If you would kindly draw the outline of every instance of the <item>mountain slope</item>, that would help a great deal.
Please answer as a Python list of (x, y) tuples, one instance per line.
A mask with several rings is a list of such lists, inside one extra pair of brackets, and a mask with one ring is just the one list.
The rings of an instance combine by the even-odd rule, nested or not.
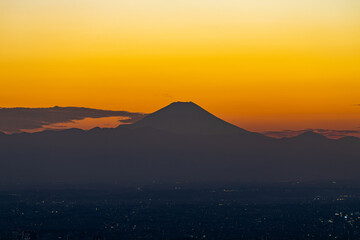
[(244, 133), (249, 134), (250, 132), (233, 125), (216, 117), (199, 106), (191, 102), (175, 102), (145, 117), (132, 125), (136, 128), (141, 127), (150, 127), (161, 130), (179, 134), (200, 134), (205, 135), (228, 134)]

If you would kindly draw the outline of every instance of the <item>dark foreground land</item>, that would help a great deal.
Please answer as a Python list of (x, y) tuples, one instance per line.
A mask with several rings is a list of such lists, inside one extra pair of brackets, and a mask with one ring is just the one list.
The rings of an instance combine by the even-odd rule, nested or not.
[(281, 183), (270, 185), (256, 185), (197, 188), (190, 188), (177, 183), (173, 187), (153, 188), (135, 188), (124, 190), (105, 189), (99, 190), (18, 190), (14, 191), (4, 190), (0, 192), (0, 239), (115, 239), (257, 239), (261, 240), (270, 239), (282, 240), (301, 239), (360, 239), (360, 187), (348, 184), (331, 183), (321, 184)]

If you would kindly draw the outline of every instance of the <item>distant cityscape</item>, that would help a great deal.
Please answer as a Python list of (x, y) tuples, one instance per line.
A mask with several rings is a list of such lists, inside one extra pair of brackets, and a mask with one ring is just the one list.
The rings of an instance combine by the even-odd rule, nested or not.
[(178, 184), (171, 188), (148, 189), (140, 187), (126, 190), (50, 190), (2, 191), (0, 195), (0, 239), (23, 240), (87, 239), (91, 240), (100, 239), (251, 239), (257, 240), (326, 239), (360, 239), (360, 188), (333, 183), (319, 184), (284, 183), (268, 185), (234, 186), (226, 188), (191, 189)]

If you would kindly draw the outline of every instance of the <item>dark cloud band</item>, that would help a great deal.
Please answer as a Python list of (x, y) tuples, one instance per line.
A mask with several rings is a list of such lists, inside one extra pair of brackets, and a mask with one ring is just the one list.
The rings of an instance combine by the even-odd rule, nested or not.
[(142, 113), (136, 113), (124, 111), (115, 111), (95, 109), (79, 107), (59, 107), (55, 107), (47, 108), (0, 108), (0, 131), (5, 132), (11, 133), (18, 132), (22, 129), (35, 129), (40, 128), (45, 125), (60, 123), (70, 122), (74, 120), (81, 120), (85, 118), (91, 118), (114, 117), (116, 116), (127, 117), (126, 121), (123, 121), (123, 123), (132, 123), (140, 119), (146, 115)]

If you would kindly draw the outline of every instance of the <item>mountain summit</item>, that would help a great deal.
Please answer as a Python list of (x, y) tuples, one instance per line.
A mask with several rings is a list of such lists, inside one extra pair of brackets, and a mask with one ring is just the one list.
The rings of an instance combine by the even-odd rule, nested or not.
[(205, 110), (199, 106), (192, 102), (175, 102), (153, 113), (148, 115), (141, 120), (133, 124), (133, 127), (151, 127), (157, 129), (179, 134), (202, 134), (206, 135), (223, 134), (250, 133), (247, 131), (220, 119)]

